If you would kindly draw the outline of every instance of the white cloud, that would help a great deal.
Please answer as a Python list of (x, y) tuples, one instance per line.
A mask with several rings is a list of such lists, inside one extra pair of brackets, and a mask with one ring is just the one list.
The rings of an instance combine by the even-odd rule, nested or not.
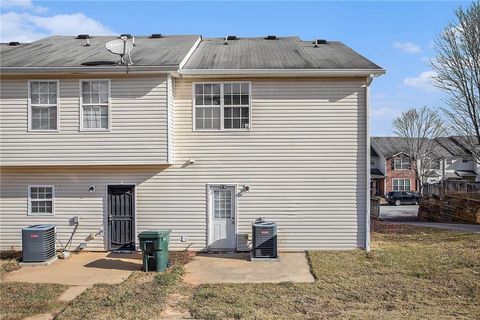
[(422, 72), (419, 76), (415, 77), (409, 77), (405, 79), (404, 78), (403, 84), (407, 86), (427, 91), (435, 91), (435, 88), (432, 83), (433, 78), (437, 75), (436, 72), (432, 71), (424, 71), (426, 72)]
[(385, 118), (390, 119), (394, 117), (399, 113), (395, 108), (389, 107), (383, 106), (385, 107), (375, 108), (371, 108), (370, 111), (370, 116), (375, 119), (381, 118)]
[(0, 16), (1, 21), (0, 42), (16, 41), (23, 42), (31, 42), (50, 35), (74, 35), (84, 33), (98, 35), (102, 35), (115, 34), (112, 30), (98, 21), (88, 17), (81, 13), (67, 14), (63, 14), (51, 16), (42, 16), (26, 13), (8, 12)]
[(392, 43), (394, 48), (406, 53), (417, 53), (421, 52), (421, 47), (411, 42), (405, 42), (397, 41)]
[(44, 13), (49, 10), (47, 9), (49, 8), (34, 5), (31, 0), (2, 0), (1, 5), (2, 9), (19, 9), (32, 11), (35, 13)]

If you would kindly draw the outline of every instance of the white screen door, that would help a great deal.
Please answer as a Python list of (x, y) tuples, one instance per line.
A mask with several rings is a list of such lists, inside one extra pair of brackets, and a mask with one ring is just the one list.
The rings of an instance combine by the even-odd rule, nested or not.
[(236, 250), (235, 216), (235, 188), (232, 186), (209, 186), (209, 213), (210, 217), (209, 234), (209, 250), (230, 251)]

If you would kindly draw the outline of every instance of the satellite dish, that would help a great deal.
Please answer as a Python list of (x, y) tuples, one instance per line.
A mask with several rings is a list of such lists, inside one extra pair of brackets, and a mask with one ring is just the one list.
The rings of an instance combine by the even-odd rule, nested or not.
[[(128, 71), (128, 66), (133, 64), (131, 57), (131, 51), (133, 50), (134, 44), (132, 38), (128, 38), (127, 36), (121, 36), (120, 38), (106, 42), (105, 46), (108, 51), (112, 53), (120, 56), (120, 64), (127, 66), (127, 73)], [(128, 64), (124, 58), (125, 56), (128, 56)]]

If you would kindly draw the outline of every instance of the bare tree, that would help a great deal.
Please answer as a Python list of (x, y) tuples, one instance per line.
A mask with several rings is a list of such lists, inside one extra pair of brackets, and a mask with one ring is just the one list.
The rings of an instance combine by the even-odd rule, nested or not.
[(431, 161), (438, 161), (435, 151), (437, 144), (433, 138), (443, 136), (445, 132), (442, 119), (436, 111), (425, 106), (419, 109), (412, 108), (404, 112), (393, 121), (394, 130), (397, 135), (402, 138), (404, 151), (408, 156), (412, 163), (412, 168), (414, 171), (417, 184), (417, 190), (420, 190), (418, 186), (425, 182), (425, 175), (430, 168)]
[(445, 29), (435, 40), (436, 55), (431, 62), (433, 70), (438, 74), (434, 78), (434, 84), (442, 90), (447, 93), (447, 107), (443, 108), (450, 125), (453, 134), (460, 136), (461, 141), (471, 152), (471, 159), (480, 164), (480, 0), (472, 3), (470, 7), (465, 10), (461, 8), (455, 12), (456, 21), (447, 25)]

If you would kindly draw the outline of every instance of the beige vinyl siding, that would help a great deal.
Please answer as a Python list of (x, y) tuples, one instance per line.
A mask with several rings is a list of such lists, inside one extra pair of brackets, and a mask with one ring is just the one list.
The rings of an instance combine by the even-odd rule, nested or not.
[(71, 78), (59, 79), (60, 93), (58, 106), (60, 119), (58, 132), (40, 132), (28, 131), (27, 121), (28, 80), (1, 79), (0, 105), (1, 165), (82, 165), (105, 164), (152, 164), (167, 163), (167, 81), (166, 76), (140, 78), (132, 77), (118, 77), (111, 79), (111, 131), (80, 131), (80, 87), (79, 78)]
[[(198, 185), (194, 199), (202, 199), (201, 208), (206, 206), (203, 184), (208, 183), (238, 184), (240, 189), (246, 184), (250, 185), (250, 191), (239, 195), (238, 202), (238, 216), (239, 248), (245, 247), (244, 234), (250, 233), (252, 220), (259, 217), (277, 221), (279, 226), (279, 247), (284, 250), (363, 247), (365, 242), (366, 190), (366, 92), (365, 79), (252, 79), (252, 108), (251, 131), (217, 132), (192, 131), (192, 83), (196, 80), (182, 79), (176, 81), (176, 152), (177, 164), (185, 163), (190, 158), (195, 160), (195, 164), (188, 167), (189, 175), (179, 176), (177, 180), (182, 183), (186, 178)], [(223, 81), (218, 79), (201, 79), (200, 82)]]
[[(137, 231), (155, 228), (172, 228), (171, 249), (204, 249), (206, 245), (207, 223), (206, 184), (237, 184), (239, 192), (247, 183), (250, 187), (250, 192), (240, 192), (237, 196), (239, 249), (247, 248), (246, 235), (251, 232), (251, 223), (257, 216), (276, 221), (279, 226), (279, 249), (291, 251), (310, 249), (349, 249), (365, 246), (366, 204), (366, 94), (365, 79), (247, 79), (252, 81), (252, 131), (201, 132), (192, 130), (192, 79), (175, 79), (175, 164), (171, 166), (86, 167), (9, 169), (2, 172), (1, 222), (2, 248), (13, 244), (20, 245), (20, 227), (35, 223), (59, 223), (59, 237), (66, 239), (69, 235), (68, 217), (80, 214), (80, 226), (74, 242), (75, 246), (90, 234), (98, 232), (103, 223), (103, 207), (106, 183), (124, 182), (137, 184)], [(27, 184), (53, 184), (57, 195), (54, 217), (27, 217)], [(104, 249), (102, 236), (98, 236), (96, 240), (88, 242), (88, 249)], [(88, 185), (96, 185), (95, 193), (88, 193)], [(187, 242), (180, 242), (181, 235), (189, 237)], [(194, 159), (196, 164), (188, 165), (188, 159)]]

